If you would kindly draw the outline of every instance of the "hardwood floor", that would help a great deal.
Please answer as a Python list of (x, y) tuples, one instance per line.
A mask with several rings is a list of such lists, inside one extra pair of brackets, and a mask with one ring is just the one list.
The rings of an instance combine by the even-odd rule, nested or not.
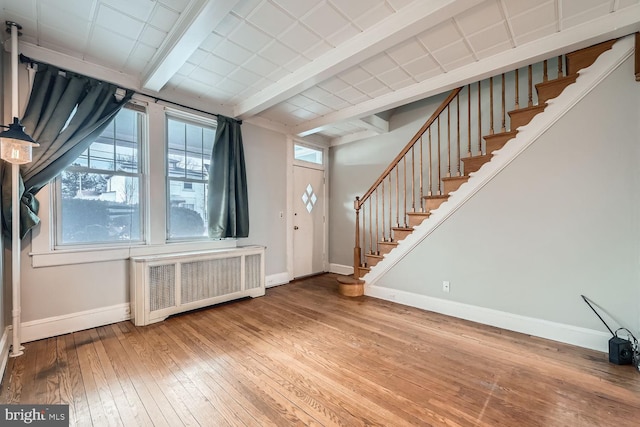
[(482, 426), (628, 426), (640, 424), (640, 374), (630, 366), (610, 365), (605, 354), (468, 322), (367, 297), (349, 298), (338, 295), (335, 275), (326, 274), (267, 290), (266, 297), (239, 301), (171, 318), (161, 323), (139, 328), (124, 322), (26, 344), (25, 355), (9, 361), (0, 393), (0, 403), (70, 403), (71, 425), (177, 426), (356, 425), (405, 426), (411, 425)]

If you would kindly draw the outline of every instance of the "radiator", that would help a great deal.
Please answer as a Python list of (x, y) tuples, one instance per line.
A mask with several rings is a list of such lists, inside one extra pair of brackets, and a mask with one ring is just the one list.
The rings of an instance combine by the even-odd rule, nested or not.
[(131, 321), (138, 327), (161, 321), (171, 315), (243, 297), (257, 297), (265, 294), (264, 255), (264, 247), (252, 246), (222, 250), (176, 253), (159, 255), (130, 257), (130, 266)]

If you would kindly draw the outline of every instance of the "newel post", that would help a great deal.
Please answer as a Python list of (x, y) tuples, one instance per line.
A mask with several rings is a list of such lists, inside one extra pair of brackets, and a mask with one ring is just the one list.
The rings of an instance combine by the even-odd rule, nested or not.
[(359, 212), (360, 208), (359, 197), (357, 196), (354, 201), (355, 217), (355, 235), (354, 258), (354, 278), (359, 278), (359, 268), (361, 260), (361, 249), (359, 245), (360, 241), (359, 218)]

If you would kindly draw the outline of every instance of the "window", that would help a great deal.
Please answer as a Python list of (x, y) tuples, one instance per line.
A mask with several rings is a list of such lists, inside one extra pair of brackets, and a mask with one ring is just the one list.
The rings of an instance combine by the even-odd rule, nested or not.
[(294, 159), (321, 165), (323, 164), (323, 154), (322, 150), (317, 149), (301, 145), (295, 144), (294, 147)]
[(57, 207), (56, 242), (60, 245), (85, 244), (115, 242), (142, 242), (140, 190), (141, 184), (141, 164), (140, 153), (144, 113), (125, 106), (109, 125), (84, 153), (80, 155), (73, 164), (65, 169), (56, 181)]
[(167, 217), (168, 239), (181, 239), (204, 238), (207, 234), (207, 188), (208, 172), (215, 135), (215, 129), (213, 125), (206, 125), (195, 123), (169, 116), (167, 120), (167, 134), (168, 148), (167, 161), (168, 213)]

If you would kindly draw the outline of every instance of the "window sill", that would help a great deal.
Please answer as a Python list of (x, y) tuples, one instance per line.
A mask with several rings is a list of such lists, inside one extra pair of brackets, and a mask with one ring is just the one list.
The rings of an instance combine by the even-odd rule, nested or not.
[(147, 245), (116, 247), (105, 247), (62, 249), (54, 250), (47, 252), (33, 252), (29, 253), (31, 260), (32, 267), (35, 268), (79, 264), (127, 260), (133, 256), (140, 256), (166, 254), (177, 252), (183, 252), (203, 250), (233, 248), (237, 247), (237, 240), (233, 239), (225, 239), (227, 240), (205, 241), (175, 242), (170, 242), (160, 245)]

